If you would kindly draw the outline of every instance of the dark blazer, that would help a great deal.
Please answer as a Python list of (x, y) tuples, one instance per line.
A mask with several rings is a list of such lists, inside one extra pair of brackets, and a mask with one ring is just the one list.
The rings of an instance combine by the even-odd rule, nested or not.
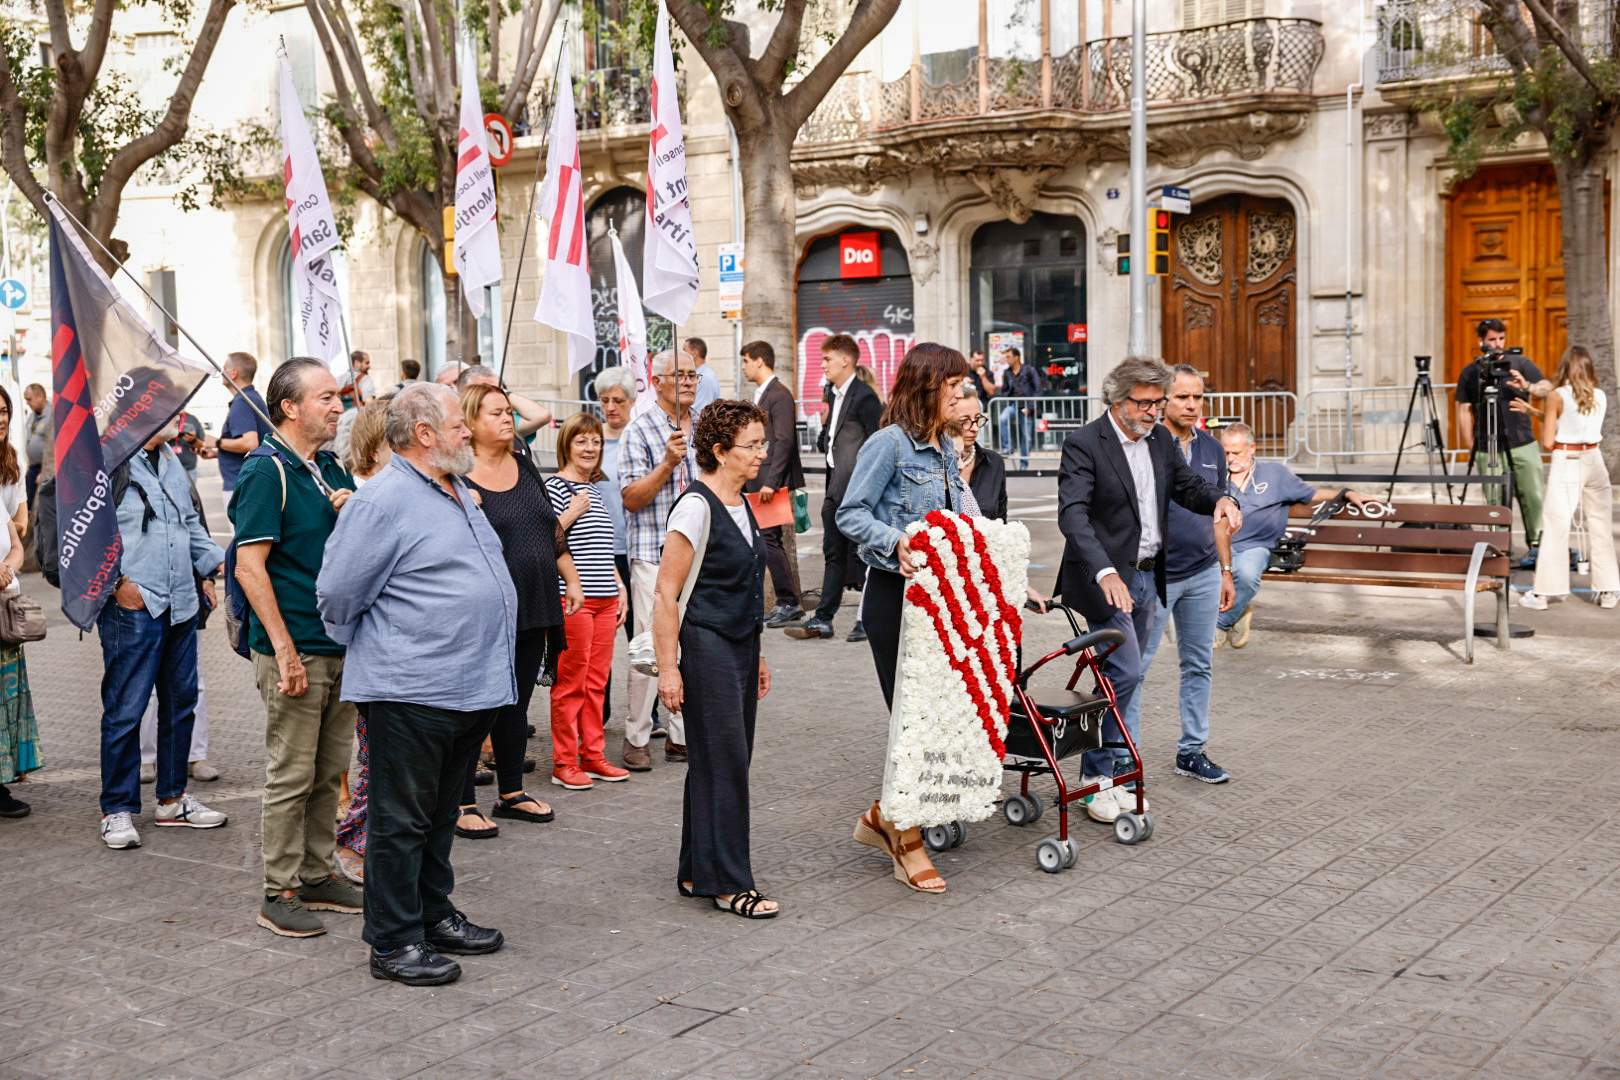
[[(1108, 413), (1070, 433), (1063, 443), (1059, 482), (1059, 525), (1066, 542), (1058, 582), (1058, 592), (1094, 626), (1115, 614), (1094, 577), (1101, 570), (1111, 565), (1123, 575), (1135, 562), (1141, 531), (1134, 480)], [(1193, 471), (1174, 445), (1174, 436), (1160, 424), (1146, 437), (1154, 470), (1159, 534), (1166, 539), (1169, 501), (1201, 514), (1211, 513), (1225, 492)], [(1162, 543), (1153, 568), (1160, 602), (1165, 602), (1165, 547)]]
[(975, 445), (976, 460), (969, 485), (974, 497), (985, 517), (1003, 521), (1007, 520), (1008, 502), (1005, 460), (996, 451)]
[[(883, 407), (876, 393), (857, 377), (852, 377), (845, 392), (845, 399), (838, 418), (838, 431), (830, 431), (824, 426), (816, 448), (826, 454), (831, 439), (834, 467), (827, 480), (827, 498), (836, 504), (841, 501), (846, 490), (861, 448), (865, 442), (880, 427)], [(830, 387), (824, 397), (828, 407), (828, 417), (830, 421), (833, 396)]]
[(796, 490), (805, 485), (798, 441), (794, 400), (791, 392), (778, 377), (769, 383), (758, 403), (767, 416), (765, 437), (771, 442), (768, 456), (756, 479), (748, 483), (745, 490), (756, 491), (767, 486), (777, 490)]

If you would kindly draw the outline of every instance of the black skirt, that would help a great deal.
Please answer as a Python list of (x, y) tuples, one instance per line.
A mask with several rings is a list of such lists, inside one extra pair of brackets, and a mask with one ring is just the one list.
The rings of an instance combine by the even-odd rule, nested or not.
[(749, 791), (748, 784), (758, 699), (759, 639), (757, 634), (736, 642), (686, 621), (681, 631), (681, 672), (686, 696), (683, 708), (688, 754), (678, 880), (692, 882), (695, 894), (706, 896), (729, 895), (754, 889), (749, 847)]

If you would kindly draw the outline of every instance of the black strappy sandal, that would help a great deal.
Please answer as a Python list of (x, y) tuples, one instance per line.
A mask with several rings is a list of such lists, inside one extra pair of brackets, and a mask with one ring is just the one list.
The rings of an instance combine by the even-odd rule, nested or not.
[(727, 911), (747, 919), (774, 919), (780, 912), (780, 906), (776, 911), (763, 912), (758, 910), (760, 904), (769, 900), (755, 889), (733, 895), (729, 903), (723, 901), (718, 897), (713, 898), (714, 905), (718, 910)]
[(498, 798), (492, 810), (491, 817), (539, 823), (552, 822), (556, 816), (552, 809), (541, 812), (519, 809), (523, 803), (533, 803), (540, 805), (540, 801), (525, 791), (509, 799), (504, 797)]
[[(467, 829), (457, 824), (455, 828), (456, 835), (462, 838), (472, 840), (478, 840), (497, 837), (499, 833), (499, 827), (495, 826), (488, 829), (480, 830)], [(458, 823), (460, 817), (471, 815), (476, 816), (486, 821), (490, 819), (480, 810), (476, 806), (471, 807), (463, 807), (458, 809)]]
[(677, 885), (678, 891), (681, 897), (686, 898), (694, 898), (698, 896), (692, 887), (688, 886), (685, 882), (677, 880)]

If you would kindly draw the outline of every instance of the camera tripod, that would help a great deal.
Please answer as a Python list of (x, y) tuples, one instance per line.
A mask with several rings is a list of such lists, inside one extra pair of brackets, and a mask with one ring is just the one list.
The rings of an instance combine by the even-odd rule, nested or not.
[[(1452, 489), (1449, 468), (1446, 461), (1444, 435), (1430, 374), (1432, 357), (1419, 355), (1414, 357), (1416, 373), (1400, 438), (1386, 502), (1392, 502), (1402, 459), (1406, 451), (1416, 446), (1407, 442), (1416, 418), (1423, 437), (1422, 442), (1429, 474), (1433, 477), (1437, 461), (1440, 473), (1446, 477), (1445, 485), (1449, 501), (1458, 501)], [(1437, 493), (1431, 484), (1431, 501), (1437, 501)]]

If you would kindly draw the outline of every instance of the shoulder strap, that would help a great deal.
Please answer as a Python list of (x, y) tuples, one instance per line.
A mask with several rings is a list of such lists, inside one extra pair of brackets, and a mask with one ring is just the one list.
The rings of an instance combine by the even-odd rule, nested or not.
[(712, 523), (712, 509), (707, 498), (701, 494), (688, 491), (682, 498), (696, 498), (704, 511), (699, 540), (694, 546), (694, 557), (679, 597), (679, 606), (684, 609), (693, 591), (703, 563)]
[(287, 479), (285, 469), (280, 454), (273, 452), (270, 456), (276, 466), (281, 487), (281, 511), (285, 511), (287, 496)]

